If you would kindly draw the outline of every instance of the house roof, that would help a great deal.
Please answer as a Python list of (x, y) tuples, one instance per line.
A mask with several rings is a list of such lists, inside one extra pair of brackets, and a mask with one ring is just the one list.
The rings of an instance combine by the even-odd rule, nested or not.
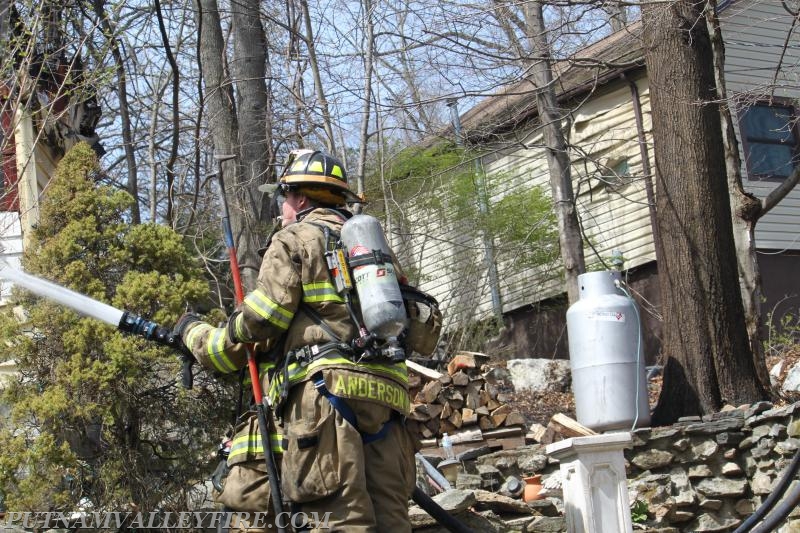
[[(557, 97), (560, 102), (569, 101), (625, 73), (641, 69), (645, 67), (641, 22), (636, 22), (581, 50), (553, 66)], [(474, 142), (511, 130), (538, 115), (535, 94), (537, 88), (531, 76), (527, 76), (518, 82), (508, 86), (497, 94), (487, 97), (461, 116), (461, 124), (465, 137)], [(438, 135), (446, 138), (452, 136), (453, 130), (451, 125)]]

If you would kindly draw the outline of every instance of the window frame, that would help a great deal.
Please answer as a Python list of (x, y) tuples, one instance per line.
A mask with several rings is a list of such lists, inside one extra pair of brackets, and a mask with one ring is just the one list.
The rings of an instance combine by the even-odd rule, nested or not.
[(744, 117), (747, 110), (754, 106), (773, 108), (775, 107), (788, 108), (790, 111), (791, 132), (794, 137), (794, 148), (792, 152), (792, 156), (797, 162), (795, 166), (800, 165), (800, 127), (797, 125), (800, 120), (800, 108), (795, 100), (789, 98), (775, 97), (770, 100), (760, 99), (739, 108), (738, 113), (738, 122), (739, 132), (742, 148), (742, 158), (747, 174), (746, 179), (749, 181), (762, 182), (760, 181), (777, 182), (782, 182), (790, 176), (782, 176), (771, 174), (759, 174), (754, 171), (749, 160), (750, 148), (750, 144), (744, 124)]

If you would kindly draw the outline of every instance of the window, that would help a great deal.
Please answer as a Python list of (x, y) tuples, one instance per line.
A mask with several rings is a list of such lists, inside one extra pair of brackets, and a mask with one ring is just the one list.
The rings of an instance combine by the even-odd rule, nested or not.
[(601, 167), (602, 175), (599, 177), (609, 191), (616, 191), (628, 185), (631, 181), (631, 175), (628, 158), (612, 158), (607, 161), (605, 166)]
[(757, 103), (742, 111), (740, 125), (745, 159), (749, 180), (782, 180), (788, 177), (800, 160), (800, 153), (798, 149), (797, 116), (792, 106), (783, 104), (773, 105)]

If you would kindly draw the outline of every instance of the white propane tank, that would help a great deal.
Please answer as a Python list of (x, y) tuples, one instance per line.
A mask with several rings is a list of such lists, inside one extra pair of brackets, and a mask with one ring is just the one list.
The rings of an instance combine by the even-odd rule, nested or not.
[(597, 431), (604, 431), (648, 427), (650, 419), (645, 362), (640, 339), (640, 321), (636, 305), (616, 284), (621, 281), (620, 273), (615, 271), (584, 273), (578, 277), (581, 298), (568, 309), (567, 316), (570, 362), (578, 423)]
[[(386, 262), (369, 264), (352, 267), (352, 274), (364, 324), (367, 330), (379, 338), (386, 340), (395, 339), (407, 325), (407, 317), (394, 266), (388, 259)], [(350, 259), (381, 252), (387, 257), (391, 254), (379, 221), (374, 217), (358, 213), (346, 221), (341, 229), (341, 239)]]

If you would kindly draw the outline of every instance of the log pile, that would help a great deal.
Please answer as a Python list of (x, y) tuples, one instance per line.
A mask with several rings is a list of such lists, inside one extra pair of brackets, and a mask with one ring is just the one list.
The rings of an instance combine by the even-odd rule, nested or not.
[(423, 440), (436, 438), (445, 433), (452, 434), (468, 431), (485, 432), (501, 428), (524, 426), (525, 422), (523, 415), (506, 403), (511, 400), (511, 390), (491, 375), (491, 369), (487, 366), (488, 356), (472, 352), (458, 352), (449, 363), (445, 374), (409, 362), (410, 393), (412, 401), (408, 423), (416, 427), (419, 437)]

